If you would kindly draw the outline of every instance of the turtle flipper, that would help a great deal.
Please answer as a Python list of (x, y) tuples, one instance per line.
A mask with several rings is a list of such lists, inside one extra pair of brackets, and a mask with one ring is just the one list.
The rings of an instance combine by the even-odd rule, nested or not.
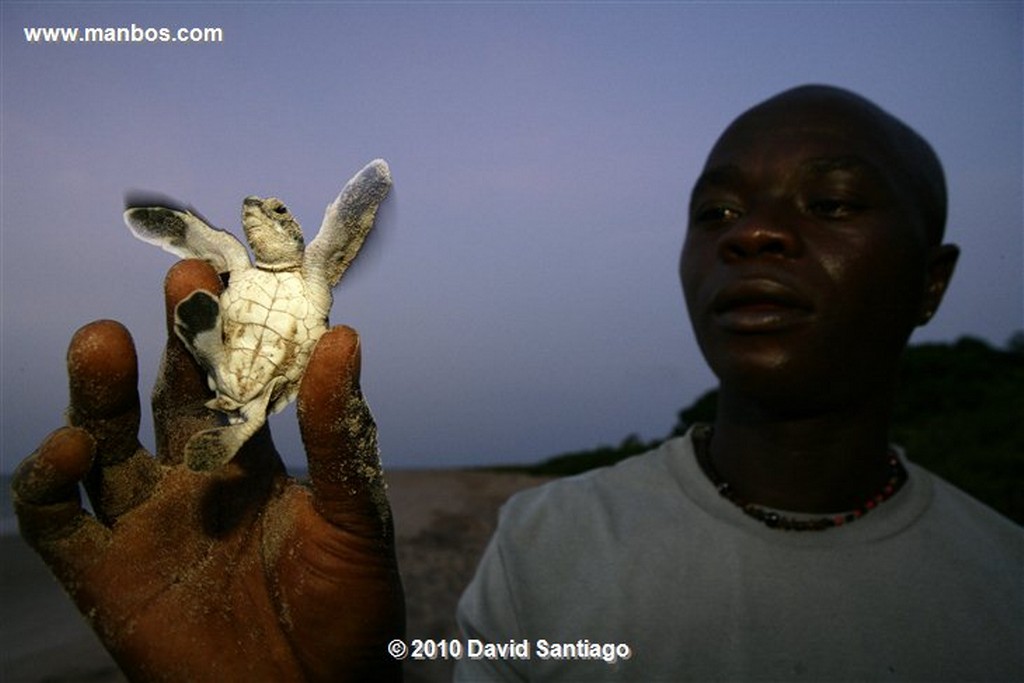
[(210, 292), (203, 290), (197, 290), (188, 297), (179, 302), (175, 310), (175, 332), (199, 363), (214, 378), (222, 366), (225, 355), (222, 333), (221, 314), (219, 299)]
[(128, 206), (123, 214), (125, 222), (136, 237), (159, 247), (182, 258), (197, 258), (209, 262), (220, 274), (251, 266), (248, 253), (244, 245), (230, 233), (213, 227), (191, 211), (161, 206)]
[(185, 449), (185, 461), (188, 467), (195, 471), (208, 471), (213, 470), (229, 462), (250, 437), (267, 421), (264, 414), (262, 417), (253, 416), (242, 422), (198, 432), (187, 442)]
[(319, 233), (306, 250), (304, 265), (304, 273), (315, 278), (322, 278), (329, 290), (335, 286), (353, 261), (374, 224), (377, 209), (388, 193), (392, 184), (389, 167), (385, 161), (377, 159), (366, 166), (349, 181), (335, 200), (327, 208)]
[(281, 383), (287, 381), (282, 377), (278, 377), (269, 384), (263, 393), (240, 409), (242, 420), (236, 423), (199, 432), (191, 437), (185, 447), (185, 462), (190, 469), (197, 471), (207, 471), (215, 469), (231, 460), (250, 437), (254, 435), (266, 422), (267, 408), (273, 395)]
[(217, 468), (231, 460), (245, 441), (237, 432), (248, 423), (237, 424), (207, 430), (196, 433), (187, 443), (185, 449), (185, 460), (188, 467), (195, 471), (209, 471)]

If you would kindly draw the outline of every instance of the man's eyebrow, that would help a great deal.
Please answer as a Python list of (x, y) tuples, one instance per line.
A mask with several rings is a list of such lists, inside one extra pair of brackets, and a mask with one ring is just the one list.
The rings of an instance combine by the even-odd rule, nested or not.
[[(862, 172), (866, 177), (886, 185), (891, 185), (890, 174), (873, 162), (863, 156), (855, 154), (844, 154), (842, 155), (813, 157), (802, 162), (796, 171), (797, 175), (806, 178), (820, 177), (836, 172)], [(744, 182), (744, 174), (740, 166), (733, 164), (726, 164), (706, 169), (697, 179), (691, 191), (691, 203), (698, 193), (713, 188), (733, 188)]]
[(807, 160), (801, 165), (804, 172), (815, 175), (823, 175), (837, 171), (865, 171), (879, 177), (884, 177), (882, 169), (862, 156), (856, 155), (844, 155), (840, 156), (818, 157)]

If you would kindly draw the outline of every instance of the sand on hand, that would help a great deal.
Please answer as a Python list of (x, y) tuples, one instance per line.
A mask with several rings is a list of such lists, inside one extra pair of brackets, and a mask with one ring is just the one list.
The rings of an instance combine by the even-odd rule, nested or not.
[[(395, 522), (398, 558), (406, 594), (408, 638), (448, 639), (458, 637), (454, 614), (458, 598), (469, 581), (495, 525), (499, 507), (511, 494), (547, 481), (543, 478), (520, 474), (465, 470), (399, 470), (385, 473)], [(11, 683), (124, 683), (126, 679), (36, 554), (15, 534), (0, 538), (0, 681)], [(450, 682), (454, 662), (441, 660), (428, 662), (406, 661), (405, 674), (407, 683)]]

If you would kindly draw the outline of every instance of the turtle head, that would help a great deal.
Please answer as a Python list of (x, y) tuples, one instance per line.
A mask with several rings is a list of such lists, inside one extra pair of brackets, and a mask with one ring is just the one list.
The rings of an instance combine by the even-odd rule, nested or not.
[(243, 200), (242, 219), (243, 227), (248, 241), (254, 253), (257, 267), (273, 270), (284, 270), (301, 266), (304, 252), (304, 241), (301, 228), (284, 203), (276, 198), (263, 198), (251, 196)]

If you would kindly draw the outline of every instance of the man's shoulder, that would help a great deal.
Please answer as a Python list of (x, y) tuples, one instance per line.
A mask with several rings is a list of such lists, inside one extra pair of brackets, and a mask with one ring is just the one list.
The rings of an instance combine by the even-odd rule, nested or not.
[(1020, 562), (1024, 562), (1024, 528), (951, 483), (921, 467), (911, 464), (912, 476), (928, 479), (932, 490), (931, 501), (927, 512), (936, 526), (982, 543), (988, 543), (1016, 556)]
[(513, 527), (522, 531), (536, 532), (541, 527), (562, 523), (571, 523), (576, 525), (601, 524), (609, 518), (621, 515), (628, 510), (637, 508), (640, 502), (646, 510), (655, 510), (661, 505), (674, 505), (681, 495), (678, 479), (678, 460), (692, 454), (688, 439), (682, 437), (667, 441), (655, 449), (628, 458), (613, 465), (599, 468), (580, 474), (555, 480), (516, 494), (507, 501), (501, 511), (499, 528), (507, 532)]

